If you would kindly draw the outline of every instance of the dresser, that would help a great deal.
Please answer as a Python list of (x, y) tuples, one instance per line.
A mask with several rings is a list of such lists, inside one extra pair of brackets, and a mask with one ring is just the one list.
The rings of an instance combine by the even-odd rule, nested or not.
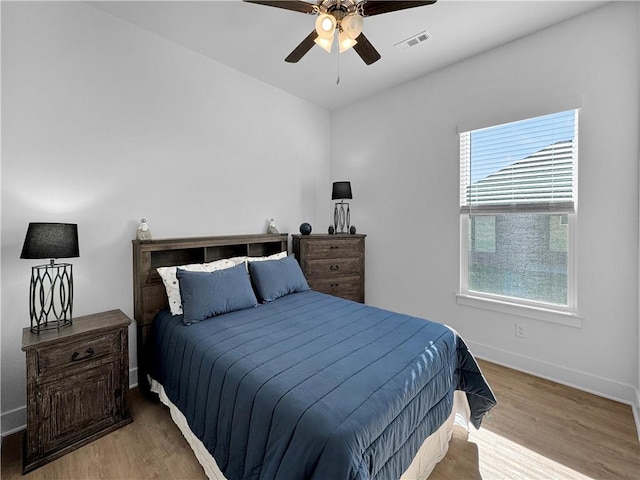
[(364, 260), (366, 235), (358, 234), (314, 234), (310, 235), (293, 235), (293, 251), (310, 286), (314, 290), (363, 303), (364, 299), (364, 284), (365, 264)]
[(38, 334), (32, 333), (28, 327), (23, 330), (22, 350), (26, 352), (27, 388), (27, 429), (25, 433), (23, 464), (23, 472), (26, 473), (125, 425), (132, 421), (128, 409), (129, 369), (128, 354), (128, 327), (131, 321), (120, 309), (74, 318), (72, 325), (58, 330), (46, 330)]

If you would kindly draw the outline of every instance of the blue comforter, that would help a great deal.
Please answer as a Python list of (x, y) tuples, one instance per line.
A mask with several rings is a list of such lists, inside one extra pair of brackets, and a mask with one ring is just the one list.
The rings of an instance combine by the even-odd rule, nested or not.
[(258, 307), (226, 314), (187, 326), (183, 324), (181, 316), (172, 316), (168, 311), (160, 314), (154, 323), (154, 378), (164, 385), (168, 397), (184, 414), (192, 430), (211, 453), (228, 479), (331, 479), (397, 479), (408, 466), (425, 438), (437, 429), (450, 414), (455, 389), (467, 390), (474, 426), (479, 427), (482, 415), (494, 405), (495, 399), (462, 339), (449, 328), (437, 323), (372, 307), (311, 291), (288, 295)]

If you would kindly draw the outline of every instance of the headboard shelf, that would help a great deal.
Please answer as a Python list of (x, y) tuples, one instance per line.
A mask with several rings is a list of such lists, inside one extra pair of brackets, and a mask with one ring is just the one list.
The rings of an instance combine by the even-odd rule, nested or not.
[(173, 264), (183, 265), (195, 263), (202, 263), (206, 261), (204, 257), (202, 248), (187, 249), (173, 250), (165, 250), (151, 251), (150, 256), (151, 268), (155, 271), (156, 268), (164, 266), (175, 265)]
[(188, 237), (133, 241), (133, 253), (134, 315), (137, 324), (138, 348), (138, 382), (142, 391), (148, 393), (146, 358), (147, 343), (153, 320), (159, 311), (167, 307), (168, 303), (165, 289), (156, 269), (163, 266), (175, 266), (196, 263), (204, 263), (239, 256), (266, 256), (288, 250), (288, 234), (257, 234), (202, 237)]

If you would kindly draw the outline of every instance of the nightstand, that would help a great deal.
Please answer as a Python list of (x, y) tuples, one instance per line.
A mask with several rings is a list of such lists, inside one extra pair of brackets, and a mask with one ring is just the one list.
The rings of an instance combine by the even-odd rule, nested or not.
[(358, 234), (314, 234), (310, 235), (293, 235), (293, 251), (310, 286), (314, 290), (355, 301), (364, 303), (364, 273), (365, 265), (364, 261), (365, 241), (366, 235)]
[(28, 327), (23, 330), (22, 350), (26, 352), (27, 386), (27, 429), (25, 433), (23, 464), (23, 472), (26, 473), (47, 463), (131, 422), (128, 406), (129, 372), (128, 351), (128, 326), (132, 321), (118, 309), (105, 312), (74, 318), (72, 325), (58, 330), (48, 330), (35, 335)]

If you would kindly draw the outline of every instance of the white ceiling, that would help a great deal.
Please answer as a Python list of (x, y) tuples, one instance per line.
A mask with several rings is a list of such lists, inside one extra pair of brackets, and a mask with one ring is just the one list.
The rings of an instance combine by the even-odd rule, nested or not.
[[(535, 1), (439, 0), (436, 4), (365, 18), (363, 31), (383, 58), (368, 67), (353, 50), (340, 54), (326, 52), (315, 45), (297, 64), (285, 63), (284, 59), (314, 28), (315, 16), (234, 0), (182, 1), (115, 1), (87, 2), (95, 7), (287, 92), (328, 109), (338, 108), (382, 90), (398, 85), (469, 57), (524, 36), (600, 6), (609, 2), (569, 0)], [(428, 31), (431, 39), (403, 52), (397, 50), (394, 45), (424, 30)]]

